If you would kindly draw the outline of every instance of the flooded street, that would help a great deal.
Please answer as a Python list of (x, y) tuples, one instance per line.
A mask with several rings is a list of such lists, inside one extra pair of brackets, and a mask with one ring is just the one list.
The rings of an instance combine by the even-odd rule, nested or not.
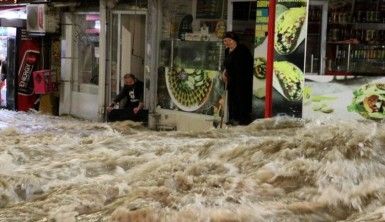
[(64, 222), (85, 221), (196, 222), (312, 221), (385, 221), (385, 125), (372, 122), (333, 122), (323, 121), (307, 122), (302, 120), (285, 118), (257, 121), (246, 127), (235, 127), (227, 129), (214, 129), (200, 133), (184, 132), (160, 132), (152, 131), (129, 121), (111, 124), (82, 121), (67, 117), (55, 117), (29, 113), (22, 113), (0, 110), (0, 221), (51, 221)]

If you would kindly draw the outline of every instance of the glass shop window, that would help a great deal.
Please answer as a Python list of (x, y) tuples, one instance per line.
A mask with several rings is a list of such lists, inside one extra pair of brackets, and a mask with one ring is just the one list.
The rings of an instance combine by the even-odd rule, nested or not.
[(99, 44), (100, 22), (99, 14), (95, 13), (86, 13), (82, 14), (77, 14), (75, 19), (74, 32), (75, 52), (77, 59), (75, 63), (75, 80), (79, 85), (80, 88), (82, 84), (89, 84), (98, 85), (99, 67)]

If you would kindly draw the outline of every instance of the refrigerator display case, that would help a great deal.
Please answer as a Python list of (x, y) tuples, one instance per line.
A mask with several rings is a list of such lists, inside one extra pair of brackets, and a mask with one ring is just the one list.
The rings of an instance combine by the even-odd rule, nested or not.
[(326, 74), (337, 75), (341, 74), (346, 75), (385, 75), (385, 1), (381, 0), (355, 0), (349, 1), (344, 4), (334, 4), (329, 7), (327, 45), (327, 67)]
[(213, 114), (213, 108), (220, 98), (221, 92), (223, 85), (218, 77), (220, 72), (224, 54), (224, 48), (222, 42), (216, 41), (184, 41), (173, 39), (171, 40), (165, 40), (161, 42), (160, 58), (159, 61), (160, 66), (158, 82), (158, 103), (162, 108), (190, 112), (209, 114)]

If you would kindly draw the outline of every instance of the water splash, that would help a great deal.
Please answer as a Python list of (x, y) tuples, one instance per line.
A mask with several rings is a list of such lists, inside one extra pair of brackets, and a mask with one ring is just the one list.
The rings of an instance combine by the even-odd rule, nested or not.
[(81, 121), (68, 117), (62, 118), (26, 113), (0, 110), (0, 221), (168, 221), (240, 221), (385, 221), (385, 128), (382, 124), (369, 122), (334, 122), (319, 120), (314, 122), (283, 117), (256, 121), (248, 126), (223, 129), (214, 129), (203, 132), (154, 132), (129, 121), (110, 124)]

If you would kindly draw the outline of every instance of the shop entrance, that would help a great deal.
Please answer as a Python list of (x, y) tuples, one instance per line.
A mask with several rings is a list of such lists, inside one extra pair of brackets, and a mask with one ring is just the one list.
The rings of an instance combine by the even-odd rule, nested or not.
[(62, 113), (68, 113), (75, 116), (86, 119), (95, 120), (98, 118), (98, 97), (100, 96), (98, 93), (99, 81), (99, 52), (100, 18), (98, 12), (77, 12), (72, 15), (67, 17), (69, 18), (67, 22), (74, 24), (66, 27), (68, 29), (66, 38), (72, 40), (65, 52), (67, 55), (71, 55), (67, 63), (64, 63), (64, 66), (68, 66), (69, 72), (65, 72), (66, 78), (70, 86), (66, 86), (69, 93), (65, 92), (62, 100), (64, 104), (61, 104)]
[(326, 46), (326, 39), (328, 8), (328, 1), (322, 0), (315, 0), (309, 2), (308, 28), (307, 37), (306, 49), (306, 53), (305, 74), (311, 74), (316, 75), (323, 74), (325, 70)]
[(15, 109), (15, 89), (14, 82), (15, 76), (14, 72), (15, 68), (16, 46), (16, 28), (12, 27), (0, 27), (0, 72), (1, 76), (0, 83), (0, 107), (3, 108)]
[(239, 35), (241, 42), (247, 46), (252, 53), (255, 47), (255, 35), (256, 15), (256, 11), (257, 1), (249, 0), (228, 0), (228, 11), (227, 30), (236, 32)]
[(144, 68), (146, 29), (146, 13), (141, 11), (120, 11), (118, 12), (113, 12), (111, 20), (112, 29), (110, 35), (110, 60), (111, 64), (109, 72), (109, 84), (107, 92), (108, 94), (107, 98), (109, 104), (119, 92), (123, 83), (122, 78), (124, 74), (131, 73), (135, 75), (142, 82), (144, 78)]
[[(227, 11), (228, 11), (227, 22), (227, 30), (236, 32), (240, 38), (240, 42), (248, 47), (253, 56), (258, 53), (256, 50), (256, 17), (257, 1), (251, 0), (228, 0)], [(256, 100), (253, 95), (253, 101), (251, 117), (253, 119), (260, 118), (263, 114), (261, 113), (262, 109), (257, 109), (256, 107), (264, 105), (262, 100)], [(255, 88), (256, 82), (257, 81), (253, 80), (253, 88)], [(225, 113), (225, 119), (229, 118), (226, 111)], [(259, 84), (259, 86), (264, 86), (264, 84)], [(263, 48), (262, 51), (266, 51)], [(252, 90), (255, 91), (255, 89)]]

